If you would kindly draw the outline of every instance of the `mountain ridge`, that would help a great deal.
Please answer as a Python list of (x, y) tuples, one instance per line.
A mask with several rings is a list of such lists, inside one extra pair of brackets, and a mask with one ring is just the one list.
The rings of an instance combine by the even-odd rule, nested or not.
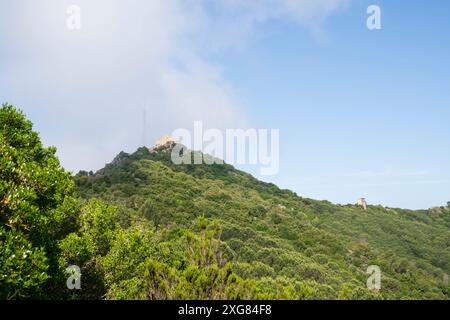
[[(250, 175), (227, 164), (199, 165), (174, 165), (170, 160), (170, 154), (166, 152), (151, 152), (146, 148), (140, 148), (133, 154), (122, 153), (114, 161), (92, 175), (81, 172), (75, 178), (77, 196), (87, 199), (92, 197), (137, 211), (161, 229), (171, 225), (188, 226), (193, 219), (200, 217), (219, 220), (223, 230), (221, 238), (231, 251), (234, 272), (245, 279), (258, 278), (277, 279), (281, 276), (291, 281), (312, 281), (318, 297), (335, 298), (347, 294), (372, 296), (373, 292), (365, 288), (366, 267), (373, 264), (380, 265), (384, 276), (385, 291), (378, 293), (384, 298), (400, 297), (397, 291), (412, 298), (417, 294), (416, 281), (427, 283), (427, 294), (448, 298), (448, 292), (442, 279), (450, 272), (449, 236), (450, 215), (447, 207), (439, 211), (394, 209), (369, 205), (367, 210), (349, 205), (334, 205), (327, 201), (321, 201), (299, 197), (291, 190), (282, 190), (273, 184), (260, 181)], [(404, 279), (407, 274), (411, 279)]]

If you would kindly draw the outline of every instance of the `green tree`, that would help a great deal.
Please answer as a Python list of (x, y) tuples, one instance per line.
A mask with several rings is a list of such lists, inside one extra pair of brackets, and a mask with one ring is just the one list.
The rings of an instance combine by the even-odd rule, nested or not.
[(56, 149), (52, 147), (47, 148), (43, 147), (38, 134), (33, 131), (32, 124), (21, 111), (8, 104), (3, 104), (0, 110), (0, 228), (1, 232), (0, 241), (1, 248), (0, 263), (0, 274), (7, 276), (0, 277), (0, 298), (21, 298), (31, 296), (35, 297), (42, 296), (42, 290), (43, 286), (47, 288), (47, 293), (51, 294), (51, 286), (57, 282), (60, 275), (58, 263), (58, 251), (57, 240), (62, 238), (68, 232), (67, 228), (74, 212), (74, 200), (71, 196), (74, 186), (70, 174), (61, 167), (58, 159), (55, 155)]

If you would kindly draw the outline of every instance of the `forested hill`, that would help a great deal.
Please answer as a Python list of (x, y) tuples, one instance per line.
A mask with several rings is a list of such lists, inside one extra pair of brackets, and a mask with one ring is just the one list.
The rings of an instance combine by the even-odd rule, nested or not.
[[(368, 205), (367, 210), (353, 205), (340, 205), (303, 198), (288, 190), (282, 190), (272, 184), (259, 181), (250, 175), (227, 165), (174, 165), (170, 160), (170, 148), (151, 153), (147, 148), (141, 148), (132, 154), (120, 153), (112, 162), (96, 173), (79, 172), (75, 177), (76, 194), (85, 204), (81, 210), (111, 210), (120, 230), (113, 229), (108, 236), (100, 235), (101, 230), (93, 231), (81, 228), (75, 240), (80, 242), (85, 233), (95, 232), (106, 241), (103, 251), (93, 250), (81, 263), (101, 264), (101, 287), (107, 298), (184, 298), (182, 292), (190, 292), (188, 298), (241, 298), (392, 299), (407, 298), (446, 299), (450, 298), (448, 279), (450, 272), (450, 207), (444, 207), (415, 211)], [(368, 265), (378, 265), (382, 271), (381, 291), (367, 290), (366, 281), (369, 276), (366, 272)], [(185, 246), (195, 237), (203, 244), (198, 247)], [(149, 284), (157, 274), (164, 285)], [(157, 287), (158, 296), (149, 295), (149, 287)], [(139, 230), (152, 230), (148, 240)], [(139, 248), (133, 241), (143, 243)], [(75, 255), (70, 262), (77, 263)], [(192, 289), (183, 291), (183, 285)]]
[[(294, 193), (260, 181), (228, 165), (174, 165), (170, 160), (170, 147), (150, 151), (143, 147), (130, 155), (122, 152), (107, 166), (95, 173), (79, 172), (75, 177), (62, 168), (56, 155), (56, 148), (43, 146), (31, 123), (21, 111), (8, 104), (2, 104), (0, 112), (0, 299), (367, 299), (449, 299), (450, 247), (450, 207), (415, 211), (369, 206), (367, 210), (353, 205), (341, 206), (327, 202), (301, 198)], [(367, 288), (368, 266), (378, 266), (381, 273), (381, 288)]]

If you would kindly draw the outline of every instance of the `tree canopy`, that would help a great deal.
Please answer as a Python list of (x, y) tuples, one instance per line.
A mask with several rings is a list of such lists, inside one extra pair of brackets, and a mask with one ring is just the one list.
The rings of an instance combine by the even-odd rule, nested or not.
[(0, 265), (0, 297), (5, 298), (35, 296), (40, 296), (41, 289), (46, 283), (56, 280), (58, 272), (57, 258), (58, 254), (57, 241), (63, 237), (66, 229), (70, 224), (68, 220), (73, 212), (74, 198), (72, 197), (74, 186), (71, 175), (61, 167), (58, 159), (55, 155), (56, 149), (52, 147), (46, 148), (42, 145), (38, 134), (33, 131), (32, 123), (25, 118), (24, 114), (8, 104), (4, 104), (0, 110)]

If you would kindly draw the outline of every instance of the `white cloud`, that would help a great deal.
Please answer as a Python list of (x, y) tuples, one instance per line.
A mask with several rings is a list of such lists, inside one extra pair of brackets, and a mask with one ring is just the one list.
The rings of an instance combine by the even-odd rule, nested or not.
[(318, 23), (313, 21), (313, 19), (323, 18), (348, 4), (350, 0), (226, 0), (221, 2), (226, 6), (233, 9), (245, 9), (246, 13), (253, 16), (255, 20), (259, 20), (260, 21), (272, 18), (288, 17), (300, 23)]
[[(57, 145), (63, 164), (70, 169), (96, 169), (101, 167), (121, 150), (132, 151), (142, 143), (143, 107), (146, 103), (149, 126), (147, 144), (152, 142), (158, 136), (169, 132), (178, 127), (191, 127), (194, 120), (202, 120), (206, 126), (221, 128), (247, 126), (248, 120), (239, 101), (233, 94), (233, 88), (223, 80), (219, 67), (204, 58), (203, 50), (209, 50), (216, 44), (236, 45), (239, 41), (235, 34), (249, 34), (256, 23), (271, 19), (287, 18), (310, 25), (343, 5), (347, 0), (250, 1), (224, 0), (220, 2), (169, 0), (154, 1), (120, 0), (18, 0), (0, 2), (0, 9), (0, 98), (21, 107), (32, 117), (46, 144)], [(66, 8), (73, 4), (81, 7), (82, 28), (78, 31), (69, 31), (66, 26)]]
[(309, 29), (318, 41), (323, 37), (324, 33), (323, 29), (325, 20), (329, 15), (347, 7), (351, 0), (225, 0), (221, 1), (212, 1), (211, 7), (215, 14), (209, 24), (208, 29), (217, 35), (211, 43), (214, 50), (229, 46), (240, 46), (247, 41), (249, 36), (257, 25), (272, 20), (287, 20), (300, 25)]

